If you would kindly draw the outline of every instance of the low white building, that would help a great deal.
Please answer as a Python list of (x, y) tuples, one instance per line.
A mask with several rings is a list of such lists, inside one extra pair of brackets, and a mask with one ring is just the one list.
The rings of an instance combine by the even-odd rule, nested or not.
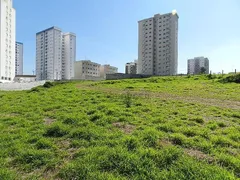
[(89, 60), (82, 60), (80, 61), (75, 61), (74, 70), (74, 75), (75, 73), (74, 79), (86, 79), (86, 77), (100, 77), (100, 67), (101, 65), (97, 63), (93, 62), (92, 62)]
[(110, 65), (108, 64), (104, 65), (103, 64), (100, 68), (100, 76), (104, 78), (106, 77), (106, 74), (113, 74), (118, 73), (118, 68)]
[(36, 75), (16, 75), (14, 79), (14, 82), (22, 83), (31, 82), (35, 82), (36, 80)]

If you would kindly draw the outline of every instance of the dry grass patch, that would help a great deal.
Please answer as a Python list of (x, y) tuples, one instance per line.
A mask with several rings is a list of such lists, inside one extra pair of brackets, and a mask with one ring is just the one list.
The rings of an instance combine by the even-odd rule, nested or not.
[(123, 132), (126, 134), (132, 134), (132, 132), (137, 128), (133, 125), (125, 124), (120, 122), (117, 122), (113, 123), (113, 126), (118, 128)]
[(44, 123), (45, 125), (49, 125), (53, 124), (56, 120), (51, 118), (47, 118), (49, 117), (45, 118), (44, 119)]
[(172, 142), (166, 139), (161, 140), (159, 141), (159, 145), (162, 147), (171, 146), (173, 146)]
[(210, 155), (205, 154), (202, 152), (198, 150), (192, 149), (185, 149), (184, 152), (188, 155), (197, 159), (198, 160), (203, 160), (208, 162), (211, 163), (214, 161), (214, 158), (209, 156)]

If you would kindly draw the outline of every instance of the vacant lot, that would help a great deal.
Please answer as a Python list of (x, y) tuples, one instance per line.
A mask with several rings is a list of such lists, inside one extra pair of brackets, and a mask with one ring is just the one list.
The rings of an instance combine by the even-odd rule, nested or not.
[(17, 179), (90, 179), (109, 180), (116, 179), (120, 180), (135, 179), (220, 179), (240, 179), (240, 84), (232, 83), (222, 83), (217, 79), (209, 79), (204, 76), (195, 76), (193, 77), (155, 77), (147, 79), (92, 82), (78, 82), (51, 84), (45, 87), (37, 87), (29, 91), (11, 92), (0, 92), (0, 179), (6, 180)]

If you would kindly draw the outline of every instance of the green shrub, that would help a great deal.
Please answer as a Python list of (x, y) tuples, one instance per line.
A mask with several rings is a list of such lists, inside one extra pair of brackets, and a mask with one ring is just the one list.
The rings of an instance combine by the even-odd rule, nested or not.
[(45, 134), (43, 135), (50, 137), (61, 137), (67, 134), (68, 134), (68, 132), (64, 126), (57, 124), (55, 125), (53, 125), (47, 128)]
[(124, 142), (126, 146), (129, 151), (133, 151), (137, 149), (139, 146), (139, 142), (137, 138), (133, 137), (129, 137), (124, 141), (126, 142)]
[(101, 113), (97, 113), (90, 116), (90, 121), (95, 122), (101, 119), (103, 116)]
[(28, 91), (30, 92), (40, 92), (40, 87), (34, 87), (30, 90)]
[(124, 96), (124, 102), (126, 106), (126, 108), (130, 108), (132, 104), (133, 98), (133, 96), (130, 91), (126, 91), (125, 95)]
[(156, 128), (160, 131), (167, 132), (167, 133), (171, 133), (175, 132), (174, 126), (167, 124), (162, 124), (160, 125)]
[(79, 119), (73, 118), (69, 118), (71, 117), (64, 119), (63, 122), (65, 124), (70, 124), (68, 125), (73, 124), (77, 124), (78, 120)]
[(154, 129), (147, 129), (143, 131), (141, 135), (143, 137), (141, 138), (145, 146), (150, 147), (154, 147), (156, 146), (159, 139), (162, 138), (162, 134), (158, 131)]
[(43, 138), (37, 141), (39, 142), (36, 143), (36, 147), (39, 149), (48, 149), (52, 148), (52, 145), (51, 141), (50, 141), (46, 139), (43, 139)]
[(233, 112), (232, 117), (240, 119), (240, 113), (234, 113)]
[(4, 167), (0, 168), (0, 179), (3, 180), (13, 180), (17, 179), (17, 175), (12, 172), (8, 169)]
[(218, 125), (219, 127), (223, 127), (221, 128), (228, 126), (223, 122), (219, 122)]
[(185, 130), (184, 130), (183, 134), (188, 137), (192, 137), (196, 136), (197, 133), (193, 130), (191, 129), (187, 129)]
[(43, 87), (46, 88), (50, 88), (55, 85), (51, 82), (49, 81), (48, 81), (44, 83)]
[(172, 147), (167, 147), (169, 148), (165, 148), (160, 151), (159, 151), (154, 155), (153, 159), (156, 163), (159, 168), (162, 169), (168, 168), (182, 156), (183, 154), (182, 150), (178, 149), (180, 148)]
[(37, 169), (41, 167), (42, 166), (47, 165), (50, 161), (51, 163), (52, 157), (53, 159), (53, 155), (52, 153), (48, 151), (40, 150), (29, 149), (24, 151), (23, 151), (19, 154), (14, 162), (20, 164), (21, 164), (22, 168), (28, 171), (29, 170)]
[(64, 179), (69, 180), (67, 179), (76, 180), (81, 180), (88, 179), (88, 175), (91, 171), (89, 167), (83, 164), (79, 164), (75, 163), (76, 164), (70, 163), (62, 169), (60, 171), (58, 174), (58, 177), (62, 178), (60, 179)]
[(196, 122), (200, 124), (203, 124), (204, 123), (204, 119), (201, 117), (194, 117), (189, 120), (191, 120)]
[(237, 75), (231, 75), (221, 79), (220, 82), (225, 83), (240, 83), (240, 74), (235, 74)]
[(180, 146), (184, 144), (186, 138), (183, 134), (177, 133), (172, 134), (170, 136), (170, 140), (171, 140), (173, 144), (177, 145), (181, 145)]

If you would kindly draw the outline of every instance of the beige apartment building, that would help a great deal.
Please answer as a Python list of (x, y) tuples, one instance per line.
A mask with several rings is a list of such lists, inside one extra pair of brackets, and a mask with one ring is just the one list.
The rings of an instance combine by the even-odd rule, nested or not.
[(97, 63), (93, 62), (92, 62), (89, 60), (83, 60), (79, 61), (75, 61), (74, 70), (75, 74), (74, 79), (86, 79), (88, 77), (100, 77), (100, 67), (101, 65)]
[(118, 73), (118, 68), (110, 65), (108, 64), (104, 65), (103, 64), (100, 68), (100, 76), (104, 78), (106, 77), (106, 74), (113, 74)]
[(138, 53), (138, 65), (137, 72), (138, 74), (153, 75), (173, 75), (177, 74), (178, 64), (178, 21), (179, 17), (176, 11), (172, 11), (172, 13), (164, 14), (163, 15), (157, 14), (150, 18), (142, 20), (138, 22), (139, 26), (139, 32)]

